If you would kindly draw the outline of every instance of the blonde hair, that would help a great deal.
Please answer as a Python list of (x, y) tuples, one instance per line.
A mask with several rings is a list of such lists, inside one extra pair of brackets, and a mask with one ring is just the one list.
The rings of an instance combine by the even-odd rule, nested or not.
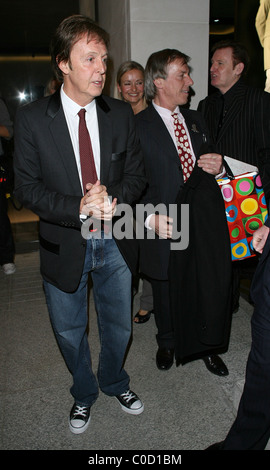
[(117, 73), (114, 95), (115, 98), (122, 99), (122, 97), (120, 93), (119, 92), (118, 87), (117, 85), (121, 86), (121, 79), (123, 75), (127, 72), (135, 69), (141, 71), (141, 72), (143, 76), (143, 80), (145, 74), (144, 67), (136, 61), (129, 60), (124, 62), (119, 66)]

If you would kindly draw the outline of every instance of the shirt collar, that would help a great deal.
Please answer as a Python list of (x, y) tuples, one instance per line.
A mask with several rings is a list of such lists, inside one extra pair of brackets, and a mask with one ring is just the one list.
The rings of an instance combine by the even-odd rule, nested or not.
[(240, 84), (241, 82), (242, 84), (241, 78), (225, 93), (220, 95), (223, 97), (226, 106), (229, 106), (231, 103), (233, 101), (235, 92), (238, 88)]
[(182, 122), (184, 122), (184, 118), (180, 111), (179, 107), (178, 105), (172, 113), (168, 108), (165, 108), (158, 105), (157, 105), (153, 100), (152, 103), (154, 107), (160, 115), (162, 117), (167, 120), (171, 119), (171, 117), (173, 113), (177, 113), (179, 121)]
[[(69, 113), (75, 117), (78, 113), (82, 107), (74, 101), (64, 92), (63, 86), (62, 84), (60, 94), (61, 92), (61, 98), (63, 106)], [(94, 99), (93, 101), (87, 104), (84, 108), (89, 114), (96, 106), (96, 102)]]

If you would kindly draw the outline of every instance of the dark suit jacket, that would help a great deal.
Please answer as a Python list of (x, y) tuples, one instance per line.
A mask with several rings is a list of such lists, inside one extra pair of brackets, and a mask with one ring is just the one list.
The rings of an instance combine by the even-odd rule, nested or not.
[(269, 200), (270, 187), (270, 94), (258, 89), (248, 86), (240, 79), (228, 93), (232, 93), (231, 104), (226, 114), (220, 131), (217, 137), (217, 129), (220, 117), (219, 114), (219, 101), (221, 98), (221, 93), (217, 91), (207, 97), (199, 103), (198, 110), (202, 112), (207, 124), (212, 142), (214, 143), (218, 152), (222, 154), (242, 161), (257, 166), (261, 175), (265, 193), (266, 193)]
[[(147, 189), (141, 201), (145, 204), (150, 203), (154, 205), (163, 204), (168, 212), (170, 204), (174, 204), (180, 187), (184, 184), (180, 160), (177, 151), (169, 133), (161, 118), (153, 106), (151, 105), (136, 116), (136, 122), (144, 157), (146, 175), (148, 183)], [(155, 279), (162, 279), (164, 280), (168, 278), (168, 264), (170, 252), (170, 241), (157, 238), (156, 236), (155, 240), (144, 240), (141, 244), (140, 269), (143, 273)], [(208, 132), (204, 121), (199, 112), (183, 109), (181, 109), (189, 131), (195, 155), (197, 156), (209, 150)]]
[[(81, 223), (79, 219), (79, 209), (82, 193), (78, 172), (72, 145), (60, 98), (60, 91), (55, 94), (24, 106), (18, 110), (16, 118), (14, 170), (15, 168), (15, 194), (20, 201), (40, 217), (40, 243), (41, 271), (44, 278), (62, 290), (71, 292), (76, 289), (80, 280), (84, 263), (86, 243), (81, 234)], [(100, 142), (101, 168), (101, 183), (107, 186), (109, 195), (118, 199), (118, 203), (132, 204), (140, 195), (145, 185), (144, 170), (141, 152), (135, 130), (134, 116), (130, 107), (121, 101), (103, 96), (96, 99)], [(129, 240), (121, 240), (117, 242), (121, 252), (132, 270), (136, 269), (137, 253), (136, 244)]]
[[(174, 325), (176, 360), (178, 364), (189, 358), (206, 351), (219, 348), (223, 350), (227, 347), (229, 330), (230, 311), (231, 262), (230, 245), (223, 198), (214, 176), (207, 174), (196, 165), (189, 180), (184, 184), (179, 156), (165, 125), (151, 104), (146, 110), (137, 115), (137, 125), (145, 163), (146, 173), (149, 185), (143, 198), (144, 202), (156, 205), (162, 203), (168, 208), (169, 204), (176, 204), (178, 231), (181, 232), (181, 204), (189, 204), (189, 246), (184, 250), (171, 250), (171, 240), (158, 239), (140, 241), (140, 270), (151, 278), (162, 280), (169, 279), (171, 292), (171, 309)], [(194, 151), (197, 158), (202, 154), (213, 150), (208, 135), (205, 123), (199, 112), (181, 109), (189, 131)]]

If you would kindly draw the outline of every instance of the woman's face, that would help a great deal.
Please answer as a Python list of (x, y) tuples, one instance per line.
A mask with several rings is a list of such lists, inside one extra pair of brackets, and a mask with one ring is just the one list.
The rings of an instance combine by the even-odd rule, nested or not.
[(144, 77), (141, 71), (136, 69), (132, 69), (132, 70), (125, 72), (122, 76), (120, 80), (120, 84), (117, 85), (119, 93), (122, 95), (123, 100), (124, 100), (132, 105), (136, 104), (143, 99), (144, 93)]

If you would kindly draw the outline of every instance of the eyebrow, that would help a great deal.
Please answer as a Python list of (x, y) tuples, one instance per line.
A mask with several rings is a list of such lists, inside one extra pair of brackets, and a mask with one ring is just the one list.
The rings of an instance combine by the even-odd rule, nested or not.
[[(100, 55), (99, 52), (94, 51), (90, 50), (86, 52), (85, 55), (90, 55), (88, 54), (97, 55), (95, 56)], [(108, 56), (108, 52), (107, 52), (103, 54), (102, 53), (101, 57), (105, 57)]]
[(190, 73), (190, 69), (188, 67), (186, 68), (184, 70), (184, 68), (180, 70), (180, 73), (189, 74)]

